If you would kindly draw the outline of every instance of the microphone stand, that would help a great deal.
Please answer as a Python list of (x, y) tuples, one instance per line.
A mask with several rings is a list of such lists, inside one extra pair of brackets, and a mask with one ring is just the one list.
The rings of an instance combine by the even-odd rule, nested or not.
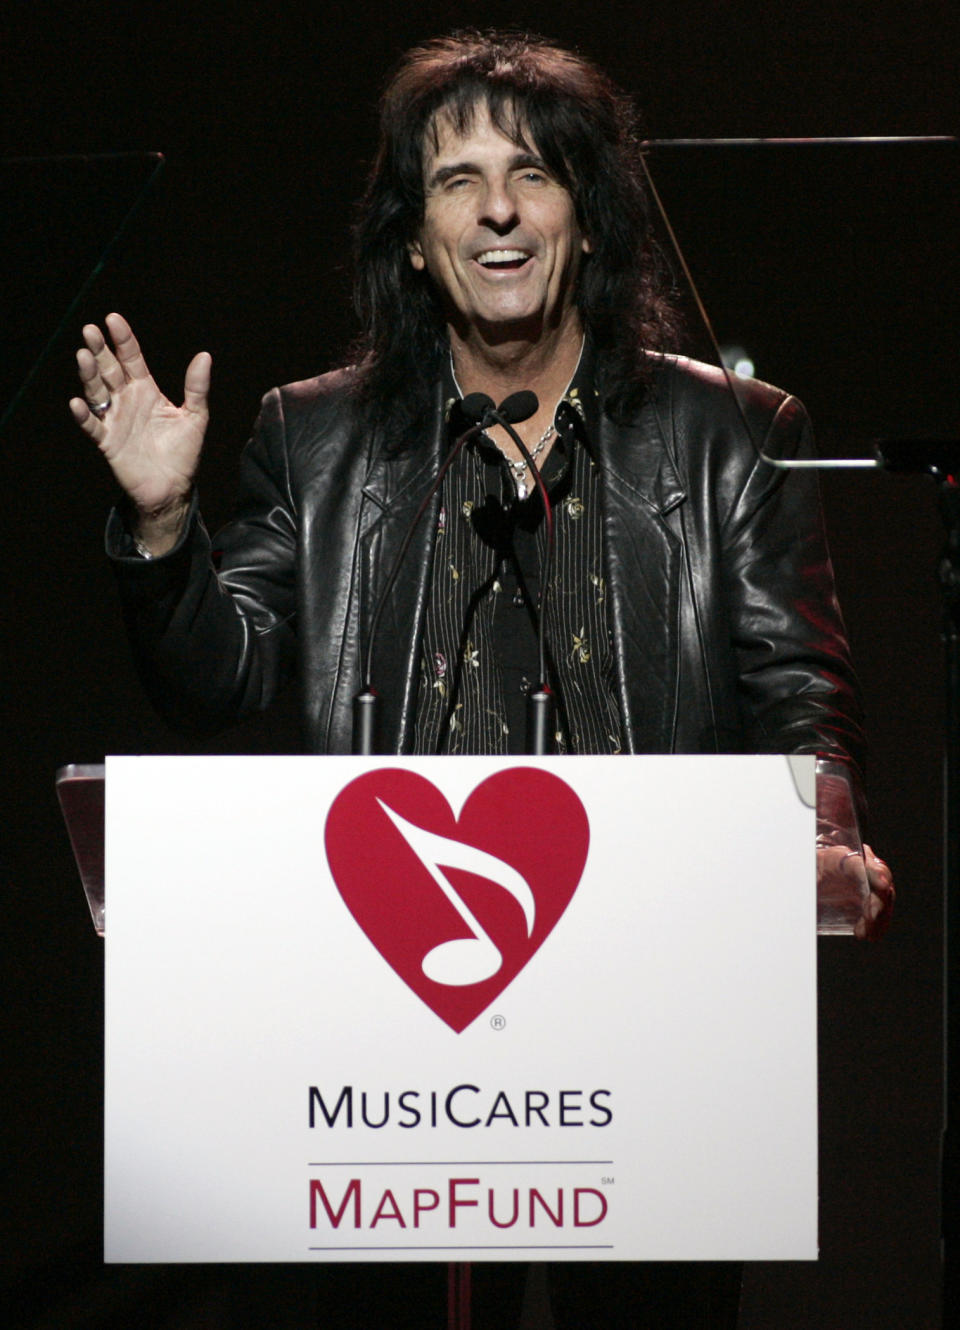
[(875, 446), (880, 465), (891, 471), (930, 474), (938, 483), (939, 510), (946, 532), (946, 543), (938, 565), (947, 684), (944, 777), (944, 872), (943, 883), (944, 927), (944, 1033), (943, 1132), (941, 1162), (941, 1230), (943, 1273), (943, 1325), (953, 1324), (960, 1309), (960, 1053), (960, 440), (906, 440), (883, 440)]
[[(379, 621), (417, 526), (453, 462), (467, 442), (494, 423), (501, 425), (516, 445), (530, 470), (541, 496), (546, 521), (546, 553), (541, 580), (540, 608), (538, 630), (538, 687), (528, 695), (526, 741), (527, 751), (535, 756), (552, 753), (554, 725), (554, 696), (547, 683), (545, 635), (543, 609), (552, 568), (553, 528), (552, 510), (546, 486), (528, 449), (514, 428), (511, 419), (522, 420), (537, 411), (537, 399), (533, 393), (516, 393), (495, 408), (491, 399), (482, 394), (473, 394), (462, 400), (461, 409), (470, 417), (479, 418), (455, 442), (418, 509), (397, 553), (376, 607), (371, 625), (361, 691), (354, 697), (352, 750), (355, 755), (372, 756), (378, 747), (377, 730), (379, 699), (372, 685), (372, 657)], [(447, 1269), (447, 1330), (471, 1330), (471, 1262), (448, 1262)]]
[[(546, 487), (532, 456), (504, 410), (511, 398), (498, 409), (486, 409), (481, 422), (482, 429), (494, 423), (501, 425), (518, 448), (533, 477), (541, 496), (547, 529), (546, 550), (542, 575), (538, 623), (538, 687), (527, 696), (526, 749), (530, 755), (547, 755), (553, 751), (554, 713), (554, 696), (547, 683), (544, 619), (543, 610), (552, 565), (553, 531), (552, 509)], [(448, 1330), (471, 1330), (471, 1262), (451, 1262), (448, 1266)], [(531, 413), (537, 409), (535, 397)]]

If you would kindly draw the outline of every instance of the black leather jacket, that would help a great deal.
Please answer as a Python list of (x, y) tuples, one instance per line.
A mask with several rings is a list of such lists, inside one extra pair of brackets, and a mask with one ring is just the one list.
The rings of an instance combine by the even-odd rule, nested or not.
[[(860, 706), (835, 595), (813, 472), (775, 470), (756, 456), (720, 371), (672, 356), (658, 365), (644, 402), (631, 424), (618, 424), (588, 403), (588, 433), (604, 477), (602, 516), (607, 566), (608, 602), (627, 752), (823, 752), (861, 763)], [(362, 435), (348, 390), (347, 370), (268, 393), (253, 438), (244, 453), (238, 515), (215, 541), (215, 573), (209, 539), (196, 514), (176, 550), (153, 562), (131, 557), (116, 514), (108, 531), (137, 662), (154, 703), (175, 726), (214, 729), (269, 703), (288, 674), (299, 673), (308, 748), (318, 752), (350, 752), (351, 710), (372, 613), (399, 543), (439, 464), (445, 434), (440, 384), (430, 432), (419, 449), (392, 456)], [(383, 699), (383, 749), (397, 754), (411, 750), (420, 667), (420, 644), (436, 524), (429, 516), (420, 523), (386, 608), (376, 646), (374, 678)], [(812, 445), (806, 414), (797, 400), (761, 383), (745, 384), (745, 403), (755, 441), (775, 456), (809, 455)]]

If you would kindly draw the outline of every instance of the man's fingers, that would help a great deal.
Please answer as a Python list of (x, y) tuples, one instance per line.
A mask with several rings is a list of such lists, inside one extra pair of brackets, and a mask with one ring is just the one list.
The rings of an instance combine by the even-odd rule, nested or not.
[(823, 847), (818, 850), (818, 870), (821, 875), (830, 874), (840, 874), (855, 880), (862, 879), (864, 872), (864, 859), (860, 854), (844, 845)]
[(128, 322), (118, 313), (107, 314), (105, 321), (113, 342), (117, 359), (125, 376), (133, 380), (150, 378), (150, 374), (138, 342)]
[(895, 896), (895, 888), (891, 871), (886, 863), (876, 855), (870, 846), (864, 845), (864, 851), (868, 877), (872, 891), (885, 900), (892, 901)]
[(86, 347), (94, 359), (99, 376), (109, 393), (117, 392), (123, 387), (125, 380), (124, 371), (97, 325), (89, 324), (83, 327), (83, 338)]
[(85, 345), (94, 357), (102, 353), (105, 347), (105, 340), (99, 327), (95, 324), (88, 324), (83, 326), (82, 334)]
[(868, 898), (863, 915), (856, 923), (854, 932), (856, 937), (862, 939), (878, 940), (887, 930), (890, 923), (892, 911), (892, 901), (884, 900), (872, 892)]
[(103, 379), (99, 363), (95, 355), (87, 346), (79, 349), (77, 353), (77, 367), (87, 405), (94, 406), (106, 401), (112, 394)]
[(107, 316), (105, 322), (113, 344), (112, 349), (97, 324), (88, 324), (83, 329), (83, 337), (86, 348), (94, 360), (102, 382), (110, 393), (116, 393), (130, 380), (148, 379), (150, 375), (139, 345), (127, 321), (120, 314), (112, 313)]
[(892, 875), (888, 865), (874, 852), (871, 846), (865, 844), (863, 848), (868, 866), (871, 871), (875, 871), (878, 875), (883, 877), (892, 883)]
[(855, 924), (854, 931), (858, 938), (878, 939), (886, 932), (892, 916), (895, 894), (892, 875), (889, 868), (868, 845), (864, 845), (862, 854), (845, 845), (820, 845), (817, 854), (818, 881), (830, 883), (840, 878), (848, 878), (862, 884), (866, 875), (867, 892), (862, 915)]
[(82, 398), (76, 397), (70, 400), (69, 408), (75, 421), (86, 434), (98, 443), (104, 432), (102, 422), (90, 411), (88, 403)]
[(887, 864), (877, 856), (869, 845), (864, 845), (864, 854), (870, 890), (863, 932), (857, 935), (868, 937), (875, 940), (883, 936), (889, 926), (893, 911), (896, 895), (892, 874)]
[(184, 388), (184, 408), (195, 414), (206, 415), (211, 375), (212, 358), (208, 352), (199, 352), (191, 361), (186, 370)]

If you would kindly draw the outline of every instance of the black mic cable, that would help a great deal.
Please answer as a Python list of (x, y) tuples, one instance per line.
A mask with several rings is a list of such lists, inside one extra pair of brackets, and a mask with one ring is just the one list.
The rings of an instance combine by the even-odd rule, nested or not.
[(548, 755), (553, 749), (555, 699), (548, 683), (546, 658), (545, 611), (553, 560), (553, 515), (547, 488), (532, 456), (512, 424), (535, 415), (539, 405), (536, 395), (530, 391), (521, 391), (510, 396), (495, 409), (491, 406), (485, 411), (482, 422), (486, 427), (495, 422), (503, 427), (520, 452), (530, 471), (541, 497), (546, 529), (546, 538), (538, 610), (538, 684), (527, 696), (526, 751), (533, 755)]

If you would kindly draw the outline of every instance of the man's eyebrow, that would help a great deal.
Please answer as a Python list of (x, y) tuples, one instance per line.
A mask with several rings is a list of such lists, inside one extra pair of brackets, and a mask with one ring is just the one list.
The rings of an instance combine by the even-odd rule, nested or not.
[(460, 174), (479, 174), (481, 169), (477, 164), (467, 161), (446, 165), (437, 169), (427, 181), (428, 188), (432, 188), (443, 184), (448, 180)]
[[(463, 161), (438, 167), (427, 181), (427, 189), (433, 189), (441, 186), (448, 180), (462, 174), (482, 174), (482, 166), (470, 161)], [(519, 151), (509, 160), (508, 169), (514, 170), (526, 167), (532, 167), (543, 171), (547, 174), (551, 174), (543, 159), (534, 153), (527, 151)]]
[(519, 151), (514, 157), (511, 162), (511, 169), (516, 169), (524, 167), (532, 167), (540, 170), (549, 175), (553, 174), (542, 158), (538, 155), (530, 151)]

